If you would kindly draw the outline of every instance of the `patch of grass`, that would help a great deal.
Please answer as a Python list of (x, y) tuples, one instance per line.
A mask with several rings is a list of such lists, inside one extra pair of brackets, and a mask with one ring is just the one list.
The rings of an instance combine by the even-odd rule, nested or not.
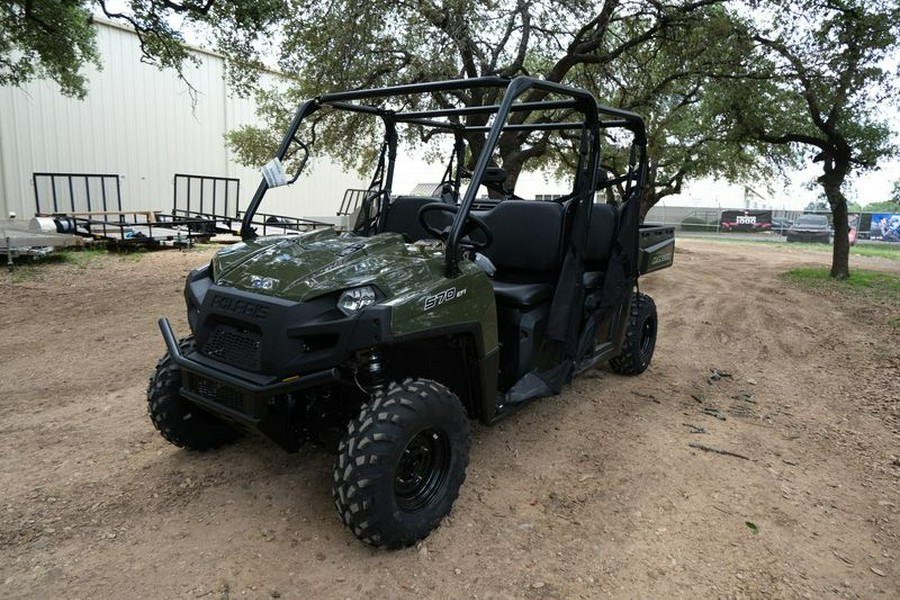
[(35, 257), (22, 257), (15, 259), (15, 266), (10, 272), (9, 282), (16, 284), (29, 281), (40, 280), (47, 266), (60, 264), (69, 265), (81, 270), (101, 268), (108, 253), (104, 248), (64, 248), (43, 256)]
[[(788, 243), (777, 237), (763, 237), (752, 239), (748, 237), (731, 238), (726, 234), (717, 236), (687, 235), (682, 237), (722, 243), (739, 244), (764, 244), (782, 249), (793, 249), (813, 251), (831, 255), (833, 251), (833, 246), (829, 244), (808, 242), (796, 242)], [(855, 256), (877, 257), (900, 261), (900, 244), (896, 243), (863, 242), (850, 247), (850, 255)], [(681, 235), (680, 231), (675, 235)]]
[(826, 288), (842, 289), (846, 287), (855, 288), (864, 288), (876, 291), (885, 291), (900, 294), (900, 275), (884, 272), (853, 269), (849, 280), (836, 280), (830, 277), (828, 269), (810, 268), (798, 268), (787, 272), (783, 276), (790, 281)]
[(133, 262), (140, 261), (142, 257), (146, 255), (148, 251), (147, 248), (139, 246), (140, 247), (129, 248), (120, 250), (114, 254), (122, 261)]
[(900, 244), (889, 244), (883, 243), (881, 244), (867, 244), (863, 245), (859, 244), (850, 248), (850, 255), (881, 257), (892, 260), (900, 260)]
[(226, 246), (220, 243), (194, 243), (189, 249), (190, 252), (203, 253), (218, 250)]
[(15, 265), (12, 269), (8, 271), (9, 277), (8, 281), (14, 284), (18, 284), (35, 280), (40, 278), (41, 270), (40, 265), (51, 263), (58, 263), (63, 261), (58, 259), (54, 260), (47, 260), (51, 257), (43, 257), (24, 263), (20, 260), (15, 261)]
[(892, 329), (900, 329), (900, 275), (885, 272), (855, 269), (851, 271), (851, 277), (846, 280), (837, 280), (830, 277), (828, 269), (810, 268), (797, 268), (782, 274), (781, 278), (791, 284), (814, 293), (830, 297), (848, 309), (852, 314), (856, 314), (869, 320), (874, 319), (881, 320)]
[[(867, 244), (858, 244), (850, 247), (850, 255), (857, 256), (878, 257), (887, 259), (900, 261), (900, 244), (884, 244), (871, 243)], [(789, 245), (791, 247), (807, 250), (822, 252), (830, 254), (834, 251), (831, 245), (803, 242), (796, 242)]]
[(104, 248), (68, 248), (57, 251), (55, 254), (59, 256), (59, 262), (61, 262), (72, 265), (80, 269), (99, 268), (104, 258), (108, 257), (108, 251)]

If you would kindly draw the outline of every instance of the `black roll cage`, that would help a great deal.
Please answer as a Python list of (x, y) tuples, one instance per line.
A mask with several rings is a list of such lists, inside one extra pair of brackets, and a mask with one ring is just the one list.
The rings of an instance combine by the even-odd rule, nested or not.
[[(380, 164), (377, 176), (381, 189), (376, 192), (370, 188), (381, 204), (378, 212), (383, 219), (390, 196), (397, 149), (396, 123), (401, 123), (439, 129), (460, 135), (466, 132), (487, 132), (485, 142), (471, 175), (471, 181), (480, 182), (490, 164), (491, 157), (504, 131), (582, 130), (575, 183), (575, 202), (584, 201), (586, 191), (592, 197), (598, 183), (600, 128), (623, 128), (634, 134), (624, 203), (632, 200), (631, 189), (643, 189), (647, 171), (646, 132), (643, 119), (634, 112), (598, 105), (590, 93), (582, 89), (524, 76), (509, 78), (494, 76), (486, 77), (404, 85), (327, 94), (307, 101), (299, 107), (275, 156), (282, 161), (296, 137), (301, 122), (322, 107), (338, 110), (368, 114), (381, 118), (384, 123), (387, 165)], [(484, 88), (505, 89), (501, 103), (426, 110), (397, 111), (362, 102), (400, 96), (424, 94), (452, 93), (458, 95)], [(461, 256), (460, 244), (465, 223), (478, 191), (478, 185), (470, 185), (462, 198), (450, 229), (446, 245), (446, 277), (456, 277)], [(533, 112), (573, 108), (585, 117), (580, 121), (507, 123), (510, 114), (524, 111)], [(243, 218), (240, 236), (245, 240), (257, 237), (251, 223), (268, 188), (267, 182), (263, 177)], [(495, 115), (492, 125), (468, 126), (458, 122), (435, 120), (447, 117), (461, 117), (469, 115)], [(517, 99), (530, 90), (563, 96), (562, 100), (542, 100), (514, 103)]]

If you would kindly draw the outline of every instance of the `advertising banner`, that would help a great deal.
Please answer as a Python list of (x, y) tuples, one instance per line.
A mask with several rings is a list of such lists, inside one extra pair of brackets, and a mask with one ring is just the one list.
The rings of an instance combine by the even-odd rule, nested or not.
[(767, 231), (771, 229), (772, 225), (772, 210), (724, 210), (722, 213), (720, 226), (722, 231)]
[(870, 239), (893, 242), (900, 242), (900, 214), (873, 214), (871, 220), (869, 235)]

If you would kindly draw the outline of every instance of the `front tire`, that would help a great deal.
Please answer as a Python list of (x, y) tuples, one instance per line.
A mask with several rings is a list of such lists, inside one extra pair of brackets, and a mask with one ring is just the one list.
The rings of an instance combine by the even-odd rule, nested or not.
[(468, 417), (458, 398), (444, 386), (427, 379), (407, 379), (402, 384), (392, 383), (386, 391), (376, 392), (373, 401), (362, 408), (359, 417), (350, 422), (346, 438), (340, 443), (332, 490), (338, 513), (357, 538), (370, 545), (394, 549), (409, 546), (426, 537), (450, 511), (465, 477), (471, 443), (471, 428)]
[[(182, 377), (180, 370), (167, 352), (158, 363), (148, 388), (148, 412), (154, 426), (166, 440), (178, 447), (199, 451), (213, 449), (233, 442), (240, 436), (239, 432), (180, 395)], [(193, 338), (188, 337), (180, 341), (179, 346), (182, 352), (190, 352), (194, 346)]]
[(610, 365), (616, 373), (626, 375), (637, 375), (645, 371), (651, 362), (655, 347), (658, 321), (655, 304), (651, 297), (639, 292), (632, 303), (629, 319), (621, 354), (610, 360)]

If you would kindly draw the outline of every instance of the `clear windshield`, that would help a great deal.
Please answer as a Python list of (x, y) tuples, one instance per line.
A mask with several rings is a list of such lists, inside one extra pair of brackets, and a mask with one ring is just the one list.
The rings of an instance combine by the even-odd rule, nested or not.
[(820, 215), (805, 215), (797, 218), (796, 225), (799, 227), (809, 227), (824, 228), (828, 226), (828, 222), (827, 217)]

